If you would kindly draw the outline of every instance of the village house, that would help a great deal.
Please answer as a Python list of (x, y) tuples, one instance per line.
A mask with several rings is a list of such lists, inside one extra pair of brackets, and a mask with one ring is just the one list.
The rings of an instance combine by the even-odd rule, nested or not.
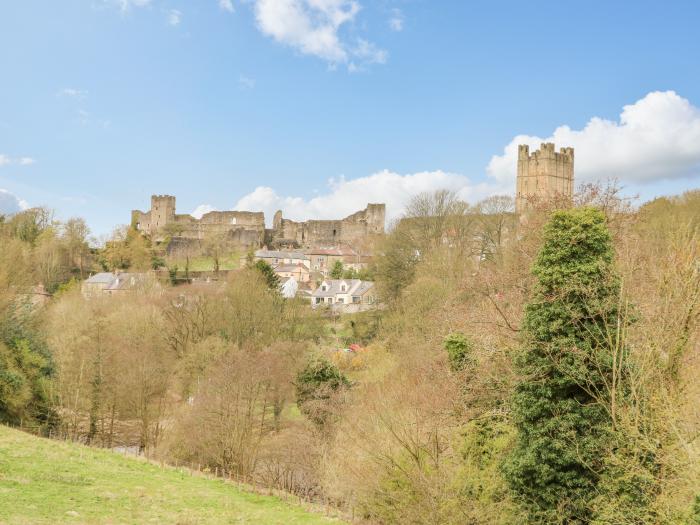
[(368, 255), (359, 253), (358, 251), (348, 247), (332, 247), (328, 248), (314, 248), (306, 251), (305, 254), (309, 257), (311, 270), (319, 272), (325, 276), (327, 276), (333, 268), (336, 262), (340, 261), (343, 265), (344, 269), (351, 269), (359, 270), (367, 267), (370, 259)]
[(273, 267), (276, 267), (282, 265), (294, 265), (301, 264), (310, 269), (310, 263), (309, 259), (305, 254), (298, 252), (264, 250), (257, 250), (254, 255), (255, 260), (263, 260)]
[(93, 275), (82, 283), (81, 290), (84, 297), (88, 298), (103, 295), (114, 295), (128, 293), (145, 288), (150, 282), (155, 284), (155, 280), (145, 273), (138, 273), (103, 272)]
[(310, 280), (310, 271), (308, 267), (300, 262), (296, 264), (283, 264), (273, 267), (275, 273), (280, 277), (280, 281), (289, 278), (294, 278), (297, 283), (308, 283)]
[(298, 283), (294, 277), (288, 277), (280, 280), (280, 293), (284, 298), (288, 299), (292, 299), (297, 295), (298, 287)]
[(376, 301), (375, 287), (373, 282), (356, 279), (327, 279), (322, 281), (318, 287), (311, 295), (312, 306), (328, 305), (335, 309), (347, 312), (354, 312), (369, 309)]

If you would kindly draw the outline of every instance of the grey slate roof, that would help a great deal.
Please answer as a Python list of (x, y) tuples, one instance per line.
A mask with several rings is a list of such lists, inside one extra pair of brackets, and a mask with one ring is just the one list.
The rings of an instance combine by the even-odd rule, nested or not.
[(277, 272), (294, 272), (300, 269), (300, 268), (307, 272), (309, 271), (307, 267), (302, 264), (284, 264), (276, 267), (273, 269)]
[(259, 250), (255, 252), (255, 257), (262, 258), (290, 259), (309, 260), (305, 254), (298, 252), (275, 251), (267, 250)]
[(145, 281), (146, 275), (142, 273), (122, 273), (116, 274), (108, 272), (103, 272), (93, 275), (84, 282), (90, 284), (100, 284), (107, 285), (103, 288), (106, 290), (121, 290), (128, 289)]
[[(358, 279), (331, 279), (327, 280), (324, 280), (321, 285), (313, 292), (312, 296), (320, 298), (333, 297), (338, 294), (360, 295), (374, 286), (374, 283), (370, 281), (362, 281)], [(347, 289), (343, 292), (341, 289), (342, 282), (347, 285)], [(328, 285), (327, 290), (321, 290), (324, 283)]]
[(112, 283), (115, 277), (113, 273), (109, 272), (100, 272), (88, 278), (85, 282), (91, 284), (108, 284)]

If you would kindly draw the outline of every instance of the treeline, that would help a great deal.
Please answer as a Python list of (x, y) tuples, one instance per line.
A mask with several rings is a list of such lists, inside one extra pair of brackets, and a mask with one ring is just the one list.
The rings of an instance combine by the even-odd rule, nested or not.
[[(67, 246), (63, 226), (40, 224), (38, 234), (24, 238), (16, 217), (4, 222), (0, 255), (0, 417), (5, 422), (104, 447), (132, 446), (149, 455), (326, 501), (367, 523), (512, 524), (688, 524), (700, 519), (700, 344), (699, 192), (654, 200), (634, 210), (612, 187), (587, 186), (578, 193), (574, 207), (538, 202), (524, 220), (517, 220), (509, 197), (494, 197), (471, 207), (446, 191), (418, 196), (375, 251), (374, 275), (384, 305), (377, 310), (340, 318), (311, 310), (306, 301), (282, 300), (264, 269), (251, 266), (231, 275), (224, 286), (155, 287), (122, 297), (84, 299), (75, 285), (64, 285), (80, 272), (74, 251), (68, 270), (52, 289), (53, 298), (41, 308), (23, 292), (45, 281), (37, 269), (43, 231), (58, 245)], [(86, 249), (94, 264), (121, 252), (130, 264), (151, 266), (153, 251), (146, 240), (126, 229), (122, 240), (99, 252)]]
[[(486, 256), (479, 248), (484, 229), (474, 223), (485, 218), (459, 212), (463, 204), (439, 194), (426, 197), (416, 211), (390, 235), (378, 269), (391, 304), (383, 317), (375, 344), (386, 351), (382, 374), (352, 389), (352, 399), (338, 424), (323, 476), (325, 489), (373, 522), (398, 523), (688, 524), (700, 520), (700, 398), (699, 373), (700, 268), (699, 261), (700, 191), (651, 202), (634, 211), (612, 188), (583, 187), (573, 210), (556, 211), (541, 202), (503, 243), (490, 243)], [(468, 235), (447, 235), (464, 229)]]

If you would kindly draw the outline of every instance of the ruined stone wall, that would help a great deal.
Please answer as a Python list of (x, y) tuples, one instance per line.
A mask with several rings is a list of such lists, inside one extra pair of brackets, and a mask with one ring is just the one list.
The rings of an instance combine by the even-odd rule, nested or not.
[(164, 240), (166, 233), (178, 239), (179, 246), (190, 246), (185, 240), (200, 241), (212, 234), (226, 234), (231, 242), (246, 247), (260, 247), (264, 244), (293, 245), (297, 247), (310, 247), (324, 245), (356, 244), (371, 235), (384, 233), (385, 211), (385, 204), (368, 204), (367, 208), (340, 220), (312, 220), (304, 222), (298, 222), (283, 218), (281, 210), (274, 215), (272, 230), (265, 230), (265, 218), (263, 212), (228, 211), (214, 211), (204, 214), (199, 220), (187, 214), (175, 214), (175, 196), (152, 196), (152, 208), (148, 213), (137, 210), (132, 211), (132, 226), (146, 234), (156, 241)]
[(276, 214), (273, 222), (272, 239), (273, 243), (290, 245), (291, 244), (301, 247), (309, 247), (325, 245), (333, 246), (343, 244), (353, 245), (372, 235), (384, 233), (385, 221), (385, 204), (369, 204), (366, 209), (357, 212), (343, 219), (337, 220), (311, 220), (303, 222), (298, 222), (283, 218), (280, 210)]
[(519, 145), (518, 156), (516, 191), (516, 212), (521, 213), (527, 209), (529, 200), (533, 198), (539, 200), (562, 196), (566, 198), (573, 198), (574, 176), (574, 148), (561, 148), (560, 152), (556, 152), (554, 143), (543, 143), (540, 149), (530, 154), (528, 145)]
[(262, 212), (218, 211), (213, 211), (203, 215), (200, 219), (196, 219), (190, 215), (175, 215), (175, 222), (183, 228), (177, 235), (188, 238), (203, 239), (208, 235), (221, 234), (229, 234), (230, 240), (243, 239), (256, 239), (258, 244), (263, 241), (265, 230), (264, 214)]

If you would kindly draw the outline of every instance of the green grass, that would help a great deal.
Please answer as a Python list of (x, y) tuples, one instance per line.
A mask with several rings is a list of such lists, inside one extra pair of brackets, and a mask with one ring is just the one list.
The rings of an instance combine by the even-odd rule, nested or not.
[[(210, 257), (204, 256), (190, 257), (189, 266), (189, 271), (213, 271), (214, 267), (214, 260)], [(220, 259), (220, 270), (231, 270), (240, 268), (240, 254), (234, 253)], [(176, 266), (180, 272), (184, 271), (186, 264), (185, 259), (172, 259), (167, 262), (169, 268)]]
[(312, 513), (275, 497), (257, 495), (240, 489), (231, 483), (192, 474), (184, 469), (164, 467), (104, 450), (39, 438), (0, 425), (0, 523), (5, 524), (179, 524), (184, 525), (217, 524), (313, 524), (340, 523), (335, 519)]

